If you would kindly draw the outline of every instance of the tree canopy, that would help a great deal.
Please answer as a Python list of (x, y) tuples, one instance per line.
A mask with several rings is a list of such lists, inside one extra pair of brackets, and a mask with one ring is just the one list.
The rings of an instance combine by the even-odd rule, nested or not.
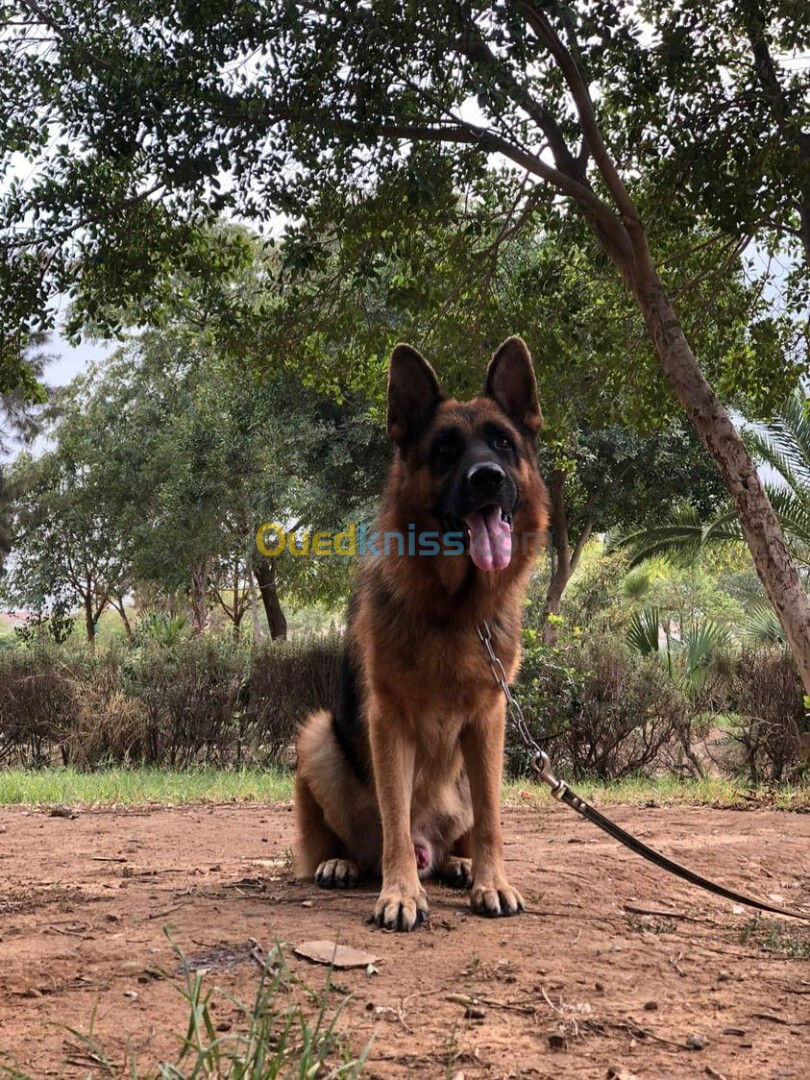
[[(224, 211), (270, 226), (280, 214), (310, 230), (324, 207), (338, 228), (370, 192), (386, 192), (386, 206), (402, 220), (448, 216), (461, 199), (481, 204), (494, 189), (500, 194), (501, 222), (495, 238), (531, 227), (536, 211), (584, 222), (638, 311), (663, 375), (725, 479), (761, 579), (786, 631), (810, 691), (810, 606), (751, 457), (718, 396), (698, 339), (689, 329), (695, 283), (672, 290), (666, 265), (677, 257), (663, 241), (681, 229), (688, 251), (702, 244), (714, 253), (699, 279), (721, 284), (752, 235), (783, 246), (803, 236), (807, 177), (807, 136), (789, 106), (801, 100), (802, 75), (777, 69), (770, 46), (804, 47), (808, 33), (797, 4), (748, 0), (740, 5), (691, 3), (630, 5), (610, 0), (566, 4), (539, 0), (420, 4), (372, 0), (353, 5), (267, 2), (253, 5), (119, 0), (100, 9), (88, 0), (57, 0), (46, 9), (35, 0), (6, 1), (1, 98), (9, 105), (0, 138), (6, 172), (21, 150), (31, 159), (27, 178), (11, 177), (0, 206), (6, 258), (2, 264), (3, 354), (14, 356), (18, 341), (50, 319), (50, 298), (66, 292), (73, 302), (75, 326), (88, 319), (114, 330), (118, 311), (135, 297), (160, 291), (177, 269), (202, 276), (220, 249), (206, 244), (204, 226)], [(795, 356), (783, 349), (762, 387), (796, 379)], [(775, 333), (772, 318), (749, 327), (747, 360)], [(296, 251), (304, 266), (318, 254), (305, 242)], [(361, 241), (353, 247), (355, 266), (369, 255)], [(635, 373), (641, 395), (648, 384), (640, 368)]]
[(54, 446), (36, 461), (24, 454), (13, 466), (12, 558), (3, 593), (15, 605), (46, 613), (82, 605), (89, 638), (103, 608), (112, 604), (127, 624), (123, 598), (134, 591), (143, 597), (190, 594), (194, 618), (202, 629), (213, 596), (237, 627), (249, 605), (236, 600), (258, 583), (264, 600), (276, 603), (279, 588), (289, 598), (330, 600), (344, 592), (347, 574), (346, 559), (300, 559), (287, 551), (274, 560), (271, 577), (256, 548), (256, 530), (265, 521), (303, 529), (343, 529), (350, 517), (368, 515), (371, 493), (377, 490), (385, 456), (383, 435), (365, 419), (365, 403), (345, 397), (342, 406), (313, 392), (282, 371), (273, 379), (257, 383), (248, 371), (232, 371), (207, 344), (204, 331), (182, 323), (143, 333), (85, 376), (76, 379), (59, 397), (50, 432)]
[[(734, 241), (766, 233), (788, 240), (801, 232), (808, 180), (807, 133), (802, 130), (803, 71), (778, 67), (773, 52), (807, 49), (808, 32), (797, 2), (749, 0), (739, 4), (670, 3), (474, 3), (250, 4), (118, 0), (101, 8), (88, 0), (4, 0), (0, 99), (4, 104), (0, 144), (6, 187), (0, 205), (5, 255), (0, 290), (8, 352), (24, 328), (52, 320), (49, 298), (65, 292), (77, 302), (76, 319), (102, 317), (116, 303), (147, 295), (181, 268), (206, 273), (231, 255), (206, 241), (205, 224), (224, 212), (270, 226), (282, 215), (307, 225), (340, 217), (355, 243), (342, 248), (356, 272), (373, 263), (375, 230), (379, 248), (407, 243), (407, 230), (427, 217), (446, 221), (456, 215), (459, 194), (509, 218), (506, 229), (531, 223), (533, 213), (551, 205), (564, 218), (555, 190), (609, 224), (598, 204), (607, 194), (592, 130), (580, 120), (564, 68), (575, 61), (591, 91), (594, 125), (603, 131), (621, 176), (647, 218), (652, 247), (678, 223), (688, 233), (698, 219), (720, 232), (708, 246), (719, 264), (733, 255)], [(360, 234), (357, 203), (373, 190), (381, 195)], [(319, 257), (312, 241), (288, 256), (306, 267)]]

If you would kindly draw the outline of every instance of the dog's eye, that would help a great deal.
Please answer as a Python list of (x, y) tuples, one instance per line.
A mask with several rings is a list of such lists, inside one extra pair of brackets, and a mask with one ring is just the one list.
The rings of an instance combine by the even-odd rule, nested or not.
[(505, 436), (500, 435), (495, 437), (494, 442), (494, 448), (498, 450), (505, 451), (512, 449), (512, 443), (510, 439)]
[(457, 442), (453, 439), (445, 439), (438, 442), (434, 447), (434, 451), (439, 457), (446, 458), (451, 456), (456, 453), (457, 447)]

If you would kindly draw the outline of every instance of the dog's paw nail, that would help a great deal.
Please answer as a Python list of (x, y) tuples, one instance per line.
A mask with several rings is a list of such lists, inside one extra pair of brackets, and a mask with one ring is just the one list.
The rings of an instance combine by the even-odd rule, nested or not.
[(515, 915), (524, 909), (523, 899), (517, 891), (507, 885), (499, 887), (493, 886), (489, 887), (479, 886), (474, 888), (471, 897), (471, 905), (473, 910), (478, 913), (489, 917), (508, 916)]
[(378, 926), (384, 929), (395, 931), (408, 932), (426, 921), (429, 916), (429, 909), (426, 895), (423, 891), (414, 896), (404, 894), (397, 890), (392, 894), (382, 895), (378, 901), (374, 915), (374, 920)]
[(353, 861), (341, 859), (333, 859), (322, 862), (315, 873), (315, 883), (325, 888), (349, 888), (355, 886), (359, 880), (359, 869)]
[(440, 871), (438, 876), (449, 886), (462, 889), (470, 887), (472, 882), (471, 860), (465, 858), (451, 857), (446, 862)]

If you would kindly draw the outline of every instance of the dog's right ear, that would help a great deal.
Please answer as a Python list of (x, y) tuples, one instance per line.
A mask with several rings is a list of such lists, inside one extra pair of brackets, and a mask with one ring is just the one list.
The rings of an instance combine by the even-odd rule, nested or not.
[(400, 446), (408, 442), (430, 419), (444, 396), (434, 370), (418, 351), (406, 344), (401, 343), (394, 346), (389, 365), (387, 399), (388, 403), (387, 428), (390, 438)]

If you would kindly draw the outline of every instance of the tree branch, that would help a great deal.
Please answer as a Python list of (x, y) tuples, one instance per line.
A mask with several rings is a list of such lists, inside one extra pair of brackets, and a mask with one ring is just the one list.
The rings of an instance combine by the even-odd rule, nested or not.
[(584, 139), (626, 223), (640, 224), (638, 212), (624, 185), (613, 161), (606, 148), (597, 124), (588, 88), (574, 59), (551, 25), (545, 13), (539, 10), (531, 0), (518, 0), (518, 5), (532, 29), (551, 54), (561, 72), (572, 95), (582, 129)]
[(457, 6), (457, 12), (466, 29), (466, 33), (455, 46), (476, 65), (486, 64), (492, 67), (499, 83), (515, 104), (522, 108), (545, 135), (554, 156), (555, 162), (560, 171), (587, 186), (584, 163), (573, 156), (555, 118), (537, 102), (531, 93), (494, 54), (474, 21), (461, 15), (461, 9)]
[(79, 52), (89, 61), (92, 66), (99, 70), (112, 71), (114, 66), (103, 60), (90, 51), (82, 42), (77, 40), (49, 15), (47, 11), (35, 0), (20, 0), (23, 6), (29, 10), (41, 23), (53, 31), (57, 36)]

